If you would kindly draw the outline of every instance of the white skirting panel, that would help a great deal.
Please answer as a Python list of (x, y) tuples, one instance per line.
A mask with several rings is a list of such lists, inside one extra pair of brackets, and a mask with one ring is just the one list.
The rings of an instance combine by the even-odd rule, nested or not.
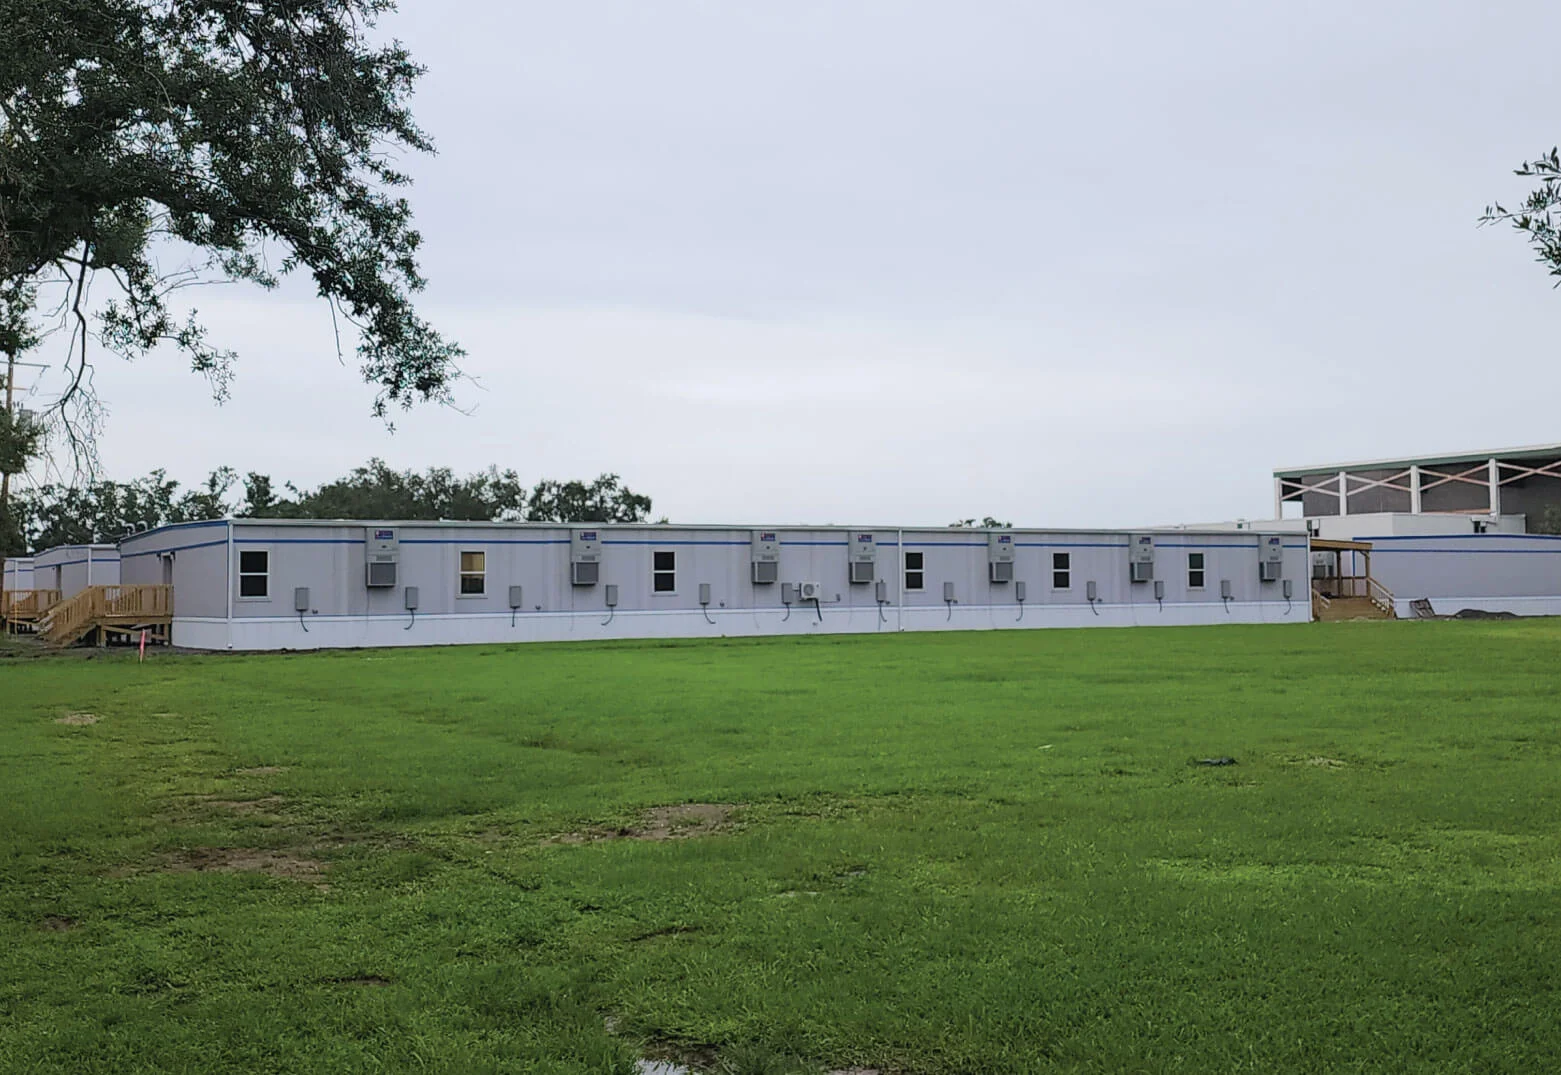
[(897, 631), (985, 630), (1078, 627), (1172, 626), (1229, 623), (1306, 623), (1311, 612), (1307, 603), (1278, 601), (1239, 603), (1096, 605), (1025, 605), (1021, 620), (1017, 604), (944, 608), (848, 607), (824, 605), (821, 610), (796, 605), (792, 611), (711, 609), (708, 619), (699, 609), (619, 612), (609, 619), (604, 611), (519, 613), (483, 614), (396, 616), (306, 616), (307, 632), (296, 617), (254, 618), (174, 618), (173, 641), (176, 646), (199, 649), (272, 650), (651, 638), (679, 638), (891, 633)]
[[(1510, 612), (1520, 616), (1552, 616), (1561, 615), (1561, 596), (1529, 596), (1525, 597), (1435, 597), (1429, 599), (1434, 612), (1439, 615), (1452, 615), (1462, 610), (1477, 610), (1489, 612)], [(1395, 611), (1400, 618), (1412, 618), (1411, 599), (1395, 599)]]

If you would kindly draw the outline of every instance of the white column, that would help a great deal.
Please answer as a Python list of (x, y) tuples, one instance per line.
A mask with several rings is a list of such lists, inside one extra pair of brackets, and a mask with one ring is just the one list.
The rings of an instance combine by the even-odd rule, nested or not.
[(1338, 515), (1345, 516), (1349, 515), (1348, 500), (1347, 472), (1341, 471), (1338, 475), (1338, 504), (1339, 506)]
[(227, 648), (231, 650), (233, 646), (233, 596), (235, 584), (234, 567), (233, 523), (231, 519), (227, 521), (226, 536), (226, 571), (225, 586), (226, 590), (225, 627), (227, 635)]
[(1273, 518), (1277, 520), (1283, 518), (1283, 481), (1277, 475), (1274, 480), (1274, 513)]
[(1488, 462), (1489, 512), (1494, 517), (1499, 515), (1501, 510), (1500, 503), (1500, 474), (1498, 460), (1492, 457)]
[(1418, 465), (1410, 465), (1410, 483), (1411, 511), (1414, 515), (1422, 513), (1421, 486), (1421, 473)]

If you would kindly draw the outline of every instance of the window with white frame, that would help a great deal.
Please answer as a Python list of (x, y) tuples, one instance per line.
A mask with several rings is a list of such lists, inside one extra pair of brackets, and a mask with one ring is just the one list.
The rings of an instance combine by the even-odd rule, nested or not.
[(676, 592), (676, 552), (669, 550), (657, 550), (653, 552), (652, 575), (652, 588), (654, 593), (668, 594)]
[(269, 591), (269, 550), (239, 550), (239, 596), (249, 598), (267, 598)]
[(1202, 589), (1205, 585), (1205, 554), (1201, 552), (1190, 552), (1188, 556), (1187, 586), (1191, 589)]
[(1052, 560), (1052, 588), (1058, 590), (1066, 590), (1071, 588), (1071, 553), (1065, 552), (1053, 553)]
[(485, 551), (467, 550), (459, 553), (459, 595), (464, 596), (480, 596), (485, 594)]
[(920, 551), (905, 551), (904, 556), (904, 581), (903, 590), (908, 591), (924, 591), (925, 576), (924, 571), (924, 553)]

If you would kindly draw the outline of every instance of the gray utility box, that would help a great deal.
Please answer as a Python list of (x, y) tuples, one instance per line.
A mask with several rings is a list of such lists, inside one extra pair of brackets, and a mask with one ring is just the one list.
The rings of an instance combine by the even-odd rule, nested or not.
[(756, 585), (770, 585), (778, 582), (778, 573), (780, 553), (777, 531), (753, 531), (751, 538), (751, 582)]
[(571, 532), (570, 574), (571, 584), (575, 586), (595, 586), (600, 580), (601, 557), (602, 559), (600, 532), (594, 529), (578, 529)]
[(399, 549), (398, 531), (393, 528), (378, 528), (373, 527), (365, 529), (366, 586), (370, 588), (392, 588), (398, 584)]
[(874, 533), (855, 531), (850, 536), (849, 559), (849, 583), (854, 584), (870, 584), (875, 581), (877, 556), (876, 539)]
[(310, 596), (310, 589), (307, 587), (296, 587), (294, 593), (294, 608), (296, 612), (308, 612), (311, 603)]
[(513, 610), (518, 609), (523, 606), (523, 587), (520, 585), (510, 585), (508, 588), (508, 606)]
[(989, 582), (996, 584), (1010, 584), (1014, 578), (1014, 541), (1012, 532), (1003, 531), (988, 533), (988, 548)]
[(1154, 580), (1155, 545), (1153, 535), (1134, 535), (1130, 537), (1129, 555), (1130, 583), (1147, 583)]
[(1283, 537), (1279, 535), (1268, 535), (1259, 538), (1260, 545), (1259, 554), (1259, 578), (1261, 582), (1269, 582), (1280, 581), (1283, 576), (1283, 558), (1284, 552)]
[(404, 606), (407, 610), (416, 611), (419, 607), (419, 588), (415, 586), (407, 586), (404, 592)]

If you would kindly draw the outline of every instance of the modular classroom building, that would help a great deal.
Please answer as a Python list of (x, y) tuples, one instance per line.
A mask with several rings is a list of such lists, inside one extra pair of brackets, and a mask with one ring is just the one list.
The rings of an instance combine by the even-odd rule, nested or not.
[(32, 559), (32, 575), (30, 588), (58, 591), (62, 599), (68, 599), (89, 586), (117, 585), (120, 581), (120, 550), (113, 544), (77, 544), (56, 546), (39, 553)]
[(126, 537), (121, 544), (123, 583), (174, 586), (173, 643), (191, 648), (252, 650), (518, 641), (1243, 622), (1308, 623), (1308, 536), (1260, 533), (777, 527), (341, 521), (233, 519), (172, 525)]

